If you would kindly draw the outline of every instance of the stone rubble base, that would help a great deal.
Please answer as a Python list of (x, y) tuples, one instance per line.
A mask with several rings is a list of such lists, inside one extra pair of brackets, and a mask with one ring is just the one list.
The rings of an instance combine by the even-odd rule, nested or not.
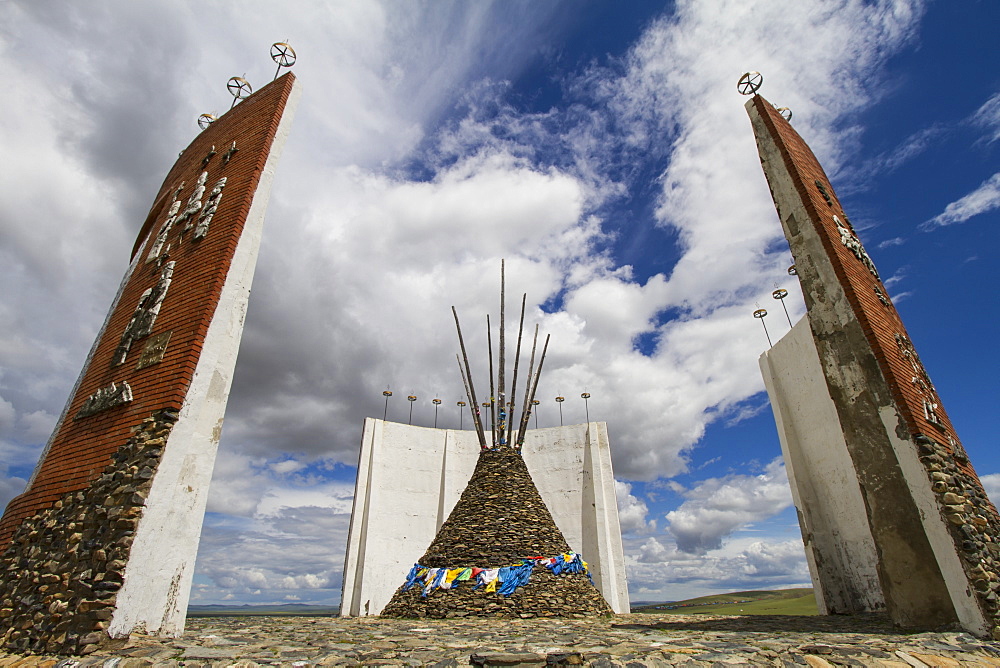
[(406, 620), (381, 618), (287, 617), (190, 618), (184, 637), (173, 639), (133, 636), (127, 643), (101, 648), (84, 657), (0, 655), (0, 667), (15, 666), (138, 668), (144, 666), (430, 666), (440, 668), (459, 666), (543, 666), (576, 665), (606, 668), (767, 666), (817, 668), (844, 666), (907, 668), (967, 666), (1000, 667), (1000, 643), (980, 640), (959, 631), (907, 634), (894, 631), (885, 615), (833, 617), (669, 615), (639, 614), (588, 619), (476, 620)]

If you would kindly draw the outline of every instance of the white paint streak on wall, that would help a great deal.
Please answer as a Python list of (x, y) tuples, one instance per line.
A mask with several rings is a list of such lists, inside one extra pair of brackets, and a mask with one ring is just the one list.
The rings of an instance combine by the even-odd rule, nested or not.
[[(474, 430), (445, 430), (411, 426), (368, 418), (365, 423), (345, 566), (341, 615), (350, 616), (381, 613), (413, 564), (422, 556), (458, 500), (474, 469), (480, 451)], [(583, 554), (590, 564), (595, 582), (614, 611), (627, 614), (629, 605), (608, 438), (604, 422), (528, 431), (522, 454), (538, 490), (571, 548)]]
[(133, 631), (177, 637), (183, 632), (194, 567), (221, 426), (232, 380), (274, 172), (287, 137), (301, 90), (296, 81), (289, 97), (257, 189), (214, 316), (206, 334), (201, 355), (178, 419), (170, 434), (139, 523), (108, 633), (113, 637), (124, 637)]

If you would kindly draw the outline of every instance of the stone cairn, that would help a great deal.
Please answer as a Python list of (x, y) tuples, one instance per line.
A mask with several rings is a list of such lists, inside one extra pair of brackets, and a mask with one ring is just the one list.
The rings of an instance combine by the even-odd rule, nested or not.
[[(403, 584), (383, 610), (382, 616), (412, 618), (498, 617), (505, 618), (556, 617), (582, 617), (614, 614), (585, 571), (556, 573), (532, 558), (548, 558), (570, 553), (570, 548), (541, 497), (520, 454), (548, 342), (547, 338), (536, 370), (534, 363), (538, 333), (536, 328), (519, 426), (514, 430), (514, 401), (506, 400), (504, 328), (504, 275), (501, 267), (501, 314), (498, 383), (492, 383), (493, 356), (490, 342), (491, 392), (489, 415), (491, 420), (490, 443), (483, 425), (457, 313), (455, 319), (464, 362), (458, 360), (481, 448), (478, 463), (461, 497), (415, 569), (498, 569), (525, 562), (535, 563), (527, 580), (508, 595), (490, 590), (474, 579), (455, 583), (448, 589), (424, 588), (422, 582)], [(515, 394), (526, 298), (522, 298), (521, 315), (511, 394)]]
[(109, 639), (105, 633), (114, 611), (135, 529), (143, 512), (147, 495), (160, 460), (166, 438), (178, 416), (174, 411), (162, 410), (143, 420), (114, 455), (102, 475), (83, 490), (66, 494), (49, 508), (22, 522), (0, 559), (0, 623), (8, 630), (0, 641), (4, 648), (21, 653), (89, 654)]

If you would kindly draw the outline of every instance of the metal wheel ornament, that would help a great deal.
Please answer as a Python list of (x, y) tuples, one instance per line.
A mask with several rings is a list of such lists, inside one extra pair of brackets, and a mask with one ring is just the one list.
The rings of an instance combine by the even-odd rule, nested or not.
[(278, 66), (275, 75), (276, 79), (282, 67), (289, 68), (296, 62), (296, 54), (293, 48), (288, 44), (284, 42), (278, 42), (271, 45), (270, 54), (272, 59)]
[(797, 270), (796, 265), (792, 264), (794, 265), (789, 266), (787, 271), (788, 275), (796, 276), (797, 274)]
[(763, 77), (758, 71), (744, 73), (740, 79), (737, 85), (738, 92), (742, 95), (754, 95), (762, 85)]
[(790, 122), (792, 115), (792, 111), (787, 107), (781, 107), (776, 109), (777, 111), (786, 121)]
[(788, 291), (782, 288), (776, 288), (772, 293), (772, 297), (780, 302), (785, 313), (790, 329), (792, 326), (792, 322), (791, 322), (787, 307), (784, 303), (784, 299), (788, 296)]
[(252, 87), (248, 81), (244, 78), (234, 76), (229, 79), (227, 83), (227, 88), (229, 92), (233, 97), (233, 107), (238, 102), (250, 96), (253, 92)]
[(753, 312), (753, 317), (758, 319), (762, 319), (763, 318), (767, 315), (767, 311), (766, 310), (761, 308), (762, 309), (758, 309)]
[(272, 44), (270, 52), (271, 58), (281, 67), (290, 67), (296, 62), (296, 54), (293, 48), (288, 44), (283, 41)]
[(197, 122), (200, 129), (203, 130), (207, 129), (217, 118), (215, 115), (208, 113), (204, 113), (198, 116)]

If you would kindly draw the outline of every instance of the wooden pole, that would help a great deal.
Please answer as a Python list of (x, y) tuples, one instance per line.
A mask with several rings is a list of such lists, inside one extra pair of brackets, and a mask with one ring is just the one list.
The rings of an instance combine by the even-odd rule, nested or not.
[(494, 366), (493, 361), (492, 348), (491, 327), (489, 314), (486, 314), (489, 358), (490, 394), (490, 400), (489, 404), (491, 427), (491, 433), (492, 447), (495, 449), (497, 445), (496, 420), (495, 406), (496, 402), (495, 397)]
[(520, 447), (521, 434), (524, 430), (531, 412), (530, 397), (538, 335), (538, 326), (536, 323), (534, 334), (528, 372), (528, 379), (526, 385), (518, 433), (518, 438), (515, 442), (515, 447)]
[(507, 413), (505, 383), (505, 260), (501, 259), (500, 318), (499, 351), (498, 388), (497, 400), (500, 416), (499, 423), (497, 427), (499, 434), (495, 441), (506, 446), (505, 434)]
[(474, 419), (476, 423), (481, 449), (485, 450), (487, 448), (481, 420), (479, 415), (478, 406), (478, 402), (476, 396), (466, 349), (456, 309), (452, 305), (452, 310), (456, 325), (469, 386), (469, 396), (473, 406), (475, 407), (473, 414)]
[[(456, 361), (458, 365), (460, 373), (466, 393), (473, 415), (474, 428), (481, 445), (481, 450), (485, 448), (485, 437), (481, 432), (479, 424), (476, 418), (478, 414), (478, 407), (473, 400), (471, 396), (470, 387), (465, 374), (460, 357), (456, 353)], [(458, 402), (460, 407), (465, 402)], [(460, 426), (462, 414), (460, 410)]]
[(510, 434), (513, 430), (515, 414), (516, 388), (523, 330), (523, 326), (526, 300), (526, 292), (522, 298), (518, 336), (512, 382), (510, 395), (507, 434), (507, 439), (510, 443)]
[[(545, 358), (550, 337), (550, 335), (547, 335), (532, 388), (531, 395), (531, 400), (534, 400), (537, 388)], [(527, 421), (525, 420), (522, 424), (518, 437), (517, 446), (519, 448), (523, 445), (524, 435), (526, 431)]]

